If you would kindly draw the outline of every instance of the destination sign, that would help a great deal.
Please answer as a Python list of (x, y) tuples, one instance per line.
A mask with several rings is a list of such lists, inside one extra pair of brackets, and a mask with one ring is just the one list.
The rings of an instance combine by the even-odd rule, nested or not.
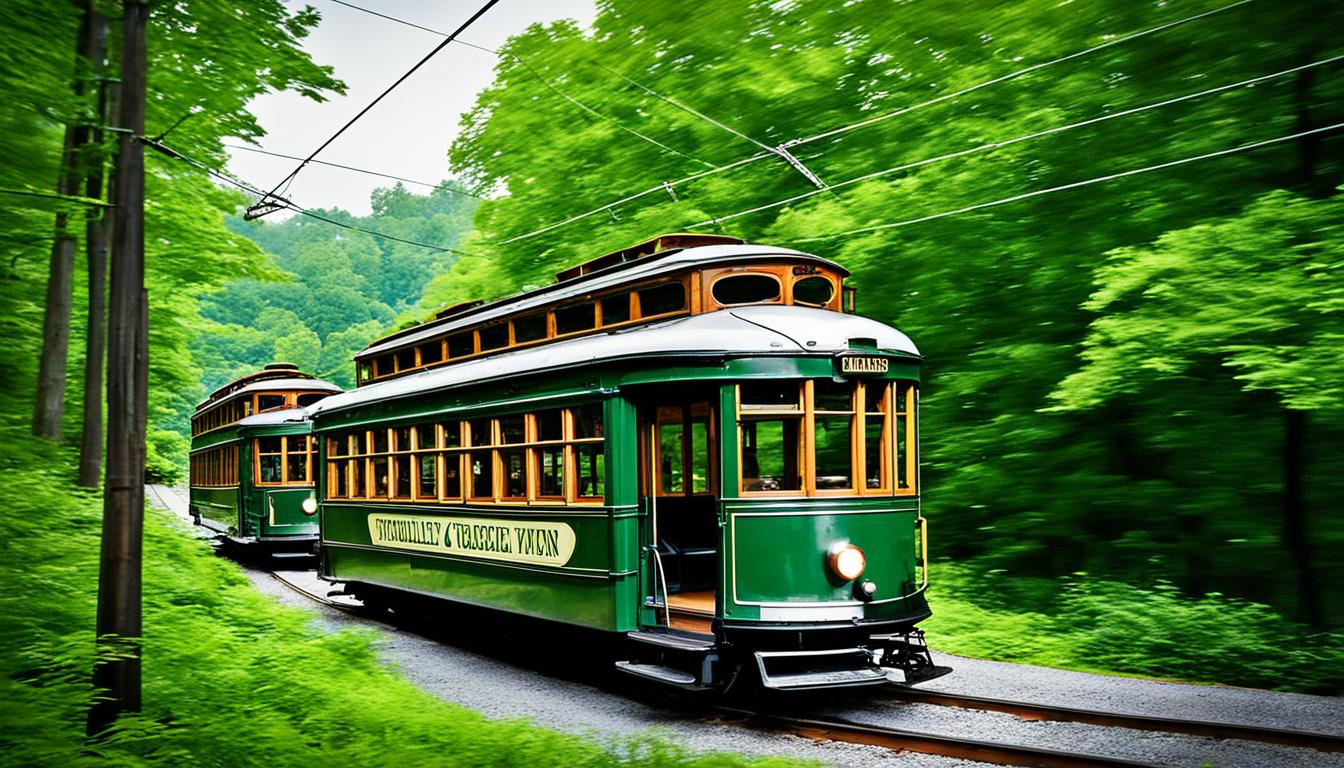
[(890, 362), (888, 358), (879, 356), (859, 355), (844, 355), (838, 357), (840, 373), (844, 375), (881, 375), (888, 373)]
[(565, 523), (476, 519), (384, 514), (369, 514), (368, 521), (371, 542), (377, 546), (454, 555), (483, 559), (557, 566), (564, 566), (573, 555), (576, 539), (573, 529)]

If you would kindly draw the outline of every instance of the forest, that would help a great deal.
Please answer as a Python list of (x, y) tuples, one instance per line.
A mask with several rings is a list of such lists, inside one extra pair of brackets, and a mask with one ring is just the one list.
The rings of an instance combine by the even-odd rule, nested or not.
[[(903, 329), (924, 352), (920, 455), (933, 551), (964, 614), (947, 628), (976, 633), (967, 616), (1010, 622), (967, 652), (996, 647), (1012, 658), (1006, 633), (1041, 631), (1029, 618), (1072, 613), (1052, 630), (1143, 635), (1167, 665), (1120, 655), (1098, 665), (1209, 680), (1228, 659), (1289, 637), (1316, 649), (1296, 661), (1299, 689), (1338, 689), (1344, 609), (1344, 134), (1344, 37), (1344, 6), (1332, 2), (1205, 1), (982, 4), (732, 0), (703, 4), (600, 0), (594, 24), (533, 26), (501, 48), (493, 84), (476, 98), (446, 151), (456, 176), (424, 195), (399, 184), (376, 191), (368, 217), (338, 210), (244, 222), (249, 196), (227, 180), (225, 143), (265, 141), (248, 103), (262, 93), (293, 89), (319, 101), (344, 91), (339, 73), (315, 64), (301, 44), (321, 13), (275, 1), (185, 0), (151, 6), (148, 132), (179, 154), (147, 153), (146, 255), (150, 337), (149, 476), (182, 481), (191, 408), (216, 386), (272, 360), (290, 361), (345, 386), (353, 385), (352, 355), (376, 337), (464, 300), (491, 299), (550, 281), (557, 270), (668, 231), (716, 232), (831, 257), (851, 270), (860, 313)], [(0, 327), (11, 362), (0, 370), (6, 432), (27, 431), (50, 334), (44, 332), (52, 255), (66, 242), (70, 301), (57, 438), (69, 449), (98, 417), (99, 376), (87, 377), (101, 302), (95, 246), (106, 188), (68, 182), (107, 167), (115, 134), (98, 130), (63, 171), (72, 126), (100, 125), (98, 84), (110, 70), (74, 56), (81, 6), (32, 0), (1, 8), (0, 199)]]

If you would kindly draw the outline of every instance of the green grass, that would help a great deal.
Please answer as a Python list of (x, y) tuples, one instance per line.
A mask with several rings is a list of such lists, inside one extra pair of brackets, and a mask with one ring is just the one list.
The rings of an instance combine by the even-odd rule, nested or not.
[(1084, 573), (1058, 580), (1012, 577), (966, 565), (934, 564), (930, 597), (935, 616), (923, 625), (933, 648), (958, 655), (1070, 669), (1313, 693), (1344, 692), (1344, 635), (1312, 632), (1308, 627), (1288, 621), (1269, 607), (1215, 594), (1192, 599), (1167, 582), (1141, 586), (1088, 578)]
[[(10, 427), (0, 429), (7, 450), (0, 462), (0, 493), (7, 502), (0, 518), (0, 702), (0, 763), (12, 765), (117, 765), (324, 766), (350, 765), (523, 766), (621, 765), (686, 766), (796, 765), (798, 761), (695, 754), (654, 733), (618, 739), (566, 735), (523, 721), (498, 721), (430, 696), (377, 659), (375, 632), (324, 632), (314, 628), (311, 613), (283, 606), (253, 590), (236, 565), (216, 557), (165, 512), (146, 510), (144, 564), (144, 713), (122, 718), (113, 736), (93, 745), (84, 743), (83, 728), (90, 690), (101, 502), (96, 494), (72, 490), (69, 456)], [(500, 691), (501, 696), (527, 696), (526, 691)]]

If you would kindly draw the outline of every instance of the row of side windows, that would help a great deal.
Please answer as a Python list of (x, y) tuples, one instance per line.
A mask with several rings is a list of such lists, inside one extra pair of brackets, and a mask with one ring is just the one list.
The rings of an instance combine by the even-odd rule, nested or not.
[(404, 372), (512, 347), (591, 332), (598, 329), (622, 326), (629, 323), (672, 316), (689, 311), (688, 282), (684, 279), (661, 282), (548, 310), (540, 310), (400, 349), (360, 363), (358, 373), (360, 384)]
[(208, 449), (190, 455), (190, 485), (196, 487), (232, 487), (238, 485), (239, 448), (237, 443)]
[(601, 503), (605, 497), (605, 459), (602, 405), (597, 403), (578, 407), (549, 409), (530, 413), (402, 425), (341, 433), (326, 438), (326, 492), (329, 499), (530, 504)]

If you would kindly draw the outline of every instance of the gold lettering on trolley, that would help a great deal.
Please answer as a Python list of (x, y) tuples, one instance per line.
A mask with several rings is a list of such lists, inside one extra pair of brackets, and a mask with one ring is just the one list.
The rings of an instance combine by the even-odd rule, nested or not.
[(886, 357), (866, 356), (842, 356), (840, 360), (842, 374), (886, 374), (889, 369), (889, 361)]
[(376, 546), (463, 556), (482, 559), (560, 566), (565, 565), (572, 556), (577, 539), (572, 528), (565, 523), (474, 519), (381, 514), (369, 514), (368, 521), (371, 543)]

